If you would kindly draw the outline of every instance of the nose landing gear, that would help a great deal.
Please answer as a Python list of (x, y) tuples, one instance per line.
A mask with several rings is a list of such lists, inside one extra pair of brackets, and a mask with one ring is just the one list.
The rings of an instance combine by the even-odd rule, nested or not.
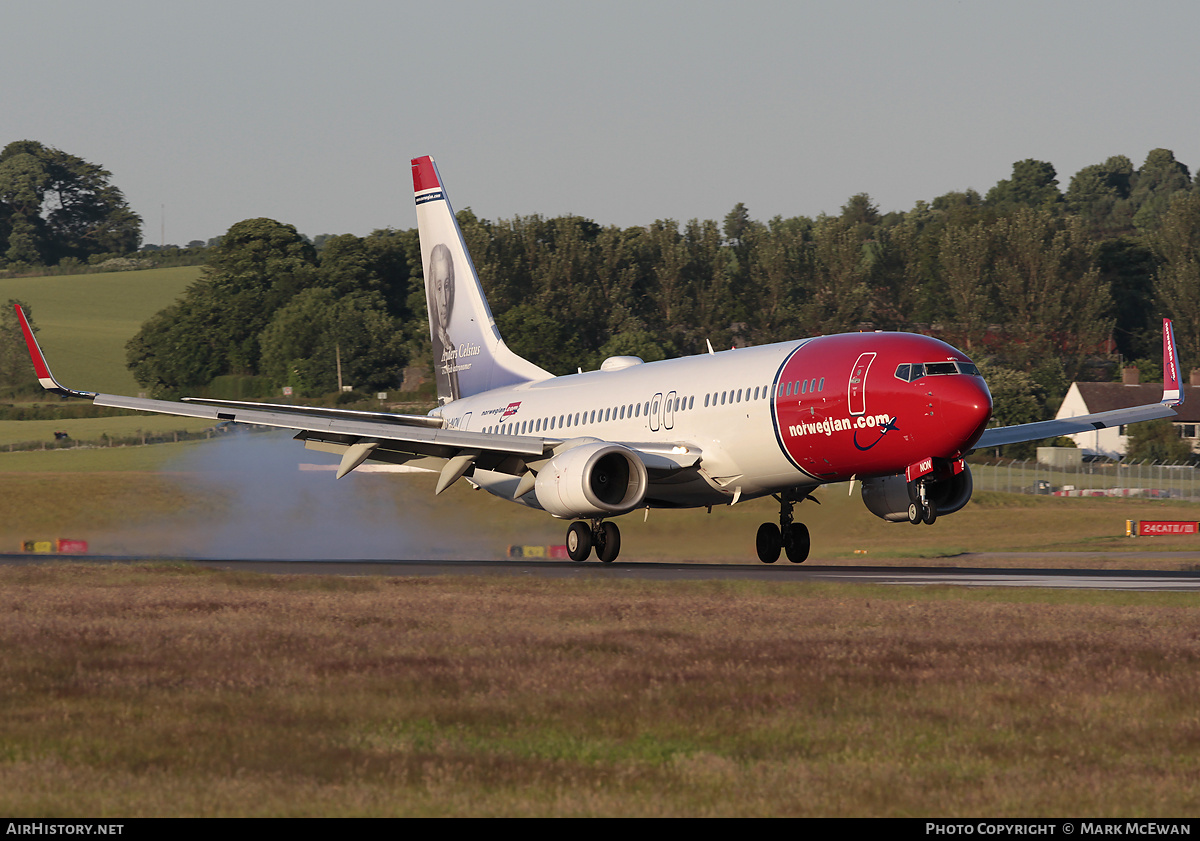
[(619, 529), (615, 523), (596, 520), (590, 525), (582, 521), (573, 522), (567, 531), (566, 543), (568, 555), (572, 561), (579, 562), (586, 561), (594, 547), (599, 560), (604, 563), (613, 563), (619, 554), (621, 541)]
[(927, 490), (925, 481), (918, 481), (910, 486), (910, 496), (912, 500), (908, 508), (908, 521), (912, 524), (916, 525), (923, 523), (931, 525), (937, 520), (938, 512), (936, 504), (927, 497)]
[(779, 525), (764, 523), (759, 527), (756, 537), (756, 551), (761, 562), (771, 564), (777, 561), (782, 550), (791, 563), (803, 563), (809, 555), (811, 542), (808, 528), (804, 523), (793, 523), (793, 513), (794, 501), (785, 495), (775, 496), (780, 504), (780, 512)]

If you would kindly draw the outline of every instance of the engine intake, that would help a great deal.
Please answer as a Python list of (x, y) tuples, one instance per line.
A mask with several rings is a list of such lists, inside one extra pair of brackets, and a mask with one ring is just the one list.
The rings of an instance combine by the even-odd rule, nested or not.
[[(907, 522), (909, 502), (916, 500), (915, 490), (903, 474), (862, 480), (862, 497), (865, 505), (875, 515), (890, 522)], [(964, 464), (961, 472), (947, 478), (926, 482), (926, 498), (935, 504), (939, 515), (954, 513), (966, 505), (973, 491), (973, 480), (968, 466)]]
[(640, 506), (645, 497), (648, 481), (646, 466), (633, 450), (616, 444), (592, 443), (572, 448), (551, 458), (536, 476), (534, 491), (539, 506), (556, 517), (567, 519), (604, 517), (625, 513)]

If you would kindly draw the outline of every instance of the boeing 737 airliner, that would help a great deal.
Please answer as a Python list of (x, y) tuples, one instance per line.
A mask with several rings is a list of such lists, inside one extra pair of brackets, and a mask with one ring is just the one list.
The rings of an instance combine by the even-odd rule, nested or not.
[(1076, 418), (988, 429), (993, 403), (985, 381), (967, 355), (938, 339), (913, 334), (874, 332), (823, 336), (650, 363), (633, 356), (609, 357), (597, 371), (556, 377), (510, 351), (499, 334), (434, 161), (428, 155), (411, 161), (439, 406), (424, 416), (193, 399), (181, 403), (65, 389), (53, 377), (20, 308), (16, 308), (42, 386), (59, 394), (90, 399), (99, 405), (295, 429), (307, 448), (341, 455), (338, 479), (368, 460), (409, 465), (438, 472), (437, 494), (461, 478), (499, 497), (572, 521), (565, 539), (571, 559), (613, 562), (620, 551), (620, 531), (611, 518), (645, 508), (706, 508), (771, 495), (780, 503), (779, 521), (759, 527), (755, 546), (760, 561), (773, 564), (782, 552), (795, 564), (809, 557), (809, 529), (793, 519), (793, 507), (823, 484), (858, 480), (867, 509), (886, 521), (928, 524), (965, 506), (972, 493), (971, 473), (963, 458), (972, 450), (1175, 415), (1182, 396), (1171, 322), (1164, 320), (1164, 391), (1161, 403)]

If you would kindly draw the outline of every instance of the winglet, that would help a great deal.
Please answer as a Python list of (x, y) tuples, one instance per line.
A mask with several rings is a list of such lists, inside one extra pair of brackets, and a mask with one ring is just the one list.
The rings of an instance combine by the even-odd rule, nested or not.
[(15, 309), (36, 374), (40, 383), (44, 389), (65, 396), (85, 398), (95, 398), (95, 393), (79, 391), (64, 387), (58, 383), (51, 373), (45, 358), (36, 340), (22, 307), (17, 303)]
[(1166, 405), (1174, 406), (1183, 405), (1185, 397), (1179, 376), (1177, 348), (1173, 330), (1173, 325), (1170, 319), (1163, 318), (1163, 393), (1161, 402)]

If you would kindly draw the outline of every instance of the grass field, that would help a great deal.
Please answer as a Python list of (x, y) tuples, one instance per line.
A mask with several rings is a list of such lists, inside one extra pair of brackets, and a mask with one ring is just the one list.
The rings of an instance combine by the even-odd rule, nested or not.
[[(150, 562), (0, 566), (0, 694), (6, 707), (0, 737), (0, 812), (16, 817), (252, 816), (738, 816), (1163, 817), (1195, 814), (1200, 802), (1199, 640), (1194, 595), (958, 588), (447, 576), (410, 578), (256, 575)], [(322, 458), (277, 435), (247, 434), (182, 444), (0, 454), (0, 547), (55, 537), (88, 539), (94, 552), (285, 557), (501, 557), (509, 543), (558, 543), (564, 524), (457, 484), (434, 499), (433, 476), (300, 472), (296, 464)], [(1196, 505), (1166, 500), (1060, 499), (981, 492), (970, 506), (930, 527), (885, 524), (837, 485), (798, 509), (814, 531), (814, 564), (964, 564), (961, 551), (1196, 549), (1190, 538), (1128, 540), (1122, 537), (1125, 517), (1196, 518)], [(752, 563), (755, 526), (776, 515), (772, 502), (755, 501), (713, 511), (658, 511), (621, 518), (625, 561), (696, 559)], [(1090, 551), (1079, 565), (1057, 555), (1053, 566), (1106, 566)], [(1183, 565), (1161, 559), (1143, 564), (1171, 570)]]
[(0, 743), (0, 812), (15, 817), (191, 815), (314, 816), (738, 816), (1159, 817), (1195, 815), (1200, 805), (1199, 641), (1195, 632), (1194, 597), (1181, 594), (1101, 593), (852, 586), (437, 577), (421, 579), (264, 576), (165, 565), (0, 567), (0, 679), (5, 707)]
[(30, 304), (39, 331), (38, 338), (57, 378), (69, 387), (115, 394), (137, 394), (140, 388), (125, 366), (125, 345), (147, 319), (176, 300), (185, 289), (201, 275), (202, 267), (180, 267), (163, 269), (69, 276), (0, 279), (0, 303), (14, 298)]

